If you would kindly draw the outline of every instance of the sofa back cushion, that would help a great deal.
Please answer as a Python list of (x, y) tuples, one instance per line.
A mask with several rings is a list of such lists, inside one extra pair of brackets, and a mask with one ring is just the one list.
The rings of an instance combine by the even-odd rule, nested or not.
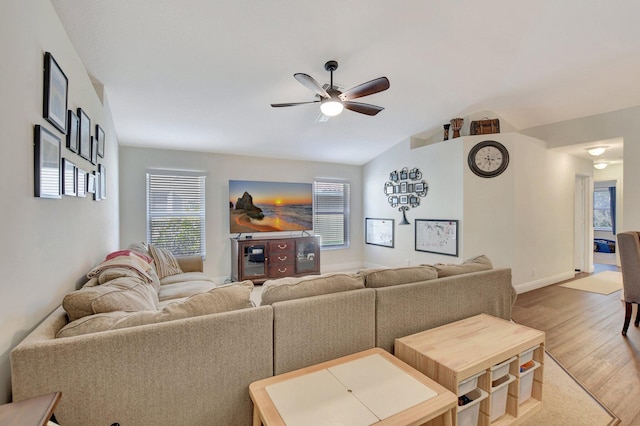
[(438, 278), (438, 272), (431, 266), (423, 265), (419, 266), (384, 269), (370, 269), (359, 271), (358, 274), (364, 276), (365, 280), (365, 286), (368, 288), (377, 288), (429, 280)]
[(58, 332), (56, 337), (68, 337), (97, 332), (158, 323), (204, 315), (224, 312), (252, 307), (250, 296), (253, 286), (252, 281), (244, 281), (214, 288), (208, 291), (191, 296), (183, 300), (169, 303), (159, 310), (151, 310), (136, 312), (129, 312), (117, 311), (87, 316), (69, 323)]
[(487, 270), (491, 270), (493, 267), (491, 262), (486, 255), (481, 255), (466, 260), (461, 264), (441, 264), (443, 263), (434, 264), (433, 267), (437, 270), (439, 278), (475, 272)]
[(179, 274), (183, 272), (175, 256), (169, 251), (160, 247), (150, 244), (148, 246), (149, 252), (154, 262), (156, 272), (160, 280), (167, 276)]
[(86, 287), (68, 294), (64, 298), (62, 304), (69, 317), (69, 321), (73, 321), (88, 315), (117, 311), (133, 312), (147, 310), (156, 310), (158, 306), (158, 295), (152, 284), (138, 277), (119, 277), (100, 285)]
[(348, 273), (332, 273), (334, 274), (312, 275), (297, 278), (289, 277), (266, 281), (262, 287), (262, 294), (261, 305), (270, 305), (276, 302), (281, 301), (321, 295), (364, 288), (364, 277), (360, 275)]

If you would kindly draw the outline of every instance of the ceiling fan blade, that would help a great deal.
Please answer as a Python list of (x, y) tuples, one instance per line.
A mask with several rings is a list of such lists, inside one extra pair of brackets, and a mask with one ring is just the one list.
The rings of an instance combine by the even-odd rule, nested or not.
[(342, 101), (347, 101), (387, 90), (390, 86), (389, 80), (385, 77), (381, 77), (359, 85), (345, 91), (339, 96)]
[(345, 101), (343, 104), (346, 109), (371, 116), (375, 115), (385, 109), (379, 106), (368, 104), (356, 102)]
[(320, 100), (317, 100), (313, 101), (304, 102), (292, 103), (285, 103), (271, 104), (272, 107), (287, 107), (301, 105), (321, 102)]
[(330, 96), (324, 88), (314, 79), (310, 76), (306, 74), (302, 73), (294, 73), (294, 78), (303, 85), (318, 95), (324, 98), (329, 98)]

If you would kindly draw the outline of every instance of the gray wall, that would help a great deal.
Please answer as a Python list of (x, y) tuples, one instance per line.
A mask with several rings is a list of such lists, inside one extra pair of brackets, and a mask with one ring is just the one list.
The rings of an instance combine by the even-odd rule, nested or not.
[[(315, 178), (339, 178), (351, 181), (351, 245), (349, 249), (323, 251), (321, 257), (321, 272), (361, 267), (363, 263), (362, 198), (362, 167), (356, 166), (251, 157), (156, 149), (130, 147), (122, 146), (120, 150), (120, 193), (121, 201), (120, 216), (121, 220), (120, 239), (123, 247), (135, 241), (146, 241), (146, 202), (145, 187), (147, 168), (206, 171), (206, 239), (207, 253), (205, 263), (205, 272), (221, 283), (229, 277), (231, 269), (230, 238), (238, 235), (229, 233), (228, 180), (249, 180), (287, 182), (313, 182)], [(292, 235), (301, 235), (298, 231)]]
[[(10, 400), (10, 370), (9, 353), (38, 323), (60, 304), (64, 295), (76, 289), (85, 274), (111, 250), (118, 247), (118, 146), (107, 102), (103, 105), (55, 12), (49, 0), (0, 1), (0, 50), (2, 57), (0, 64), (0, 91), (2, 98), (0, 105), (0, 156), (3, 161), (0, 171), (0, 189), (3, 199), (0, 227), (3, 243), (0, 247), (0, 325), (0, 404)], [(45, 50), (51, 52), (69, 80), (68, 109), (82, 107), (92, 119), (92, 125), (99, 123), (107, 135), (105, 159), (101, 161), (108, 170), (108, 199), (98, 202), (89, 197), (84, 198), (40, 199), (34, 197), (33, 144), (33, 125), (40, 124), (60, 137), (65, 137), (42, 117), (43, 89), (43, 59)], [(86, 171), (96, 170), (95, 166), (66, 149), (63, 139), (61, 153)]]

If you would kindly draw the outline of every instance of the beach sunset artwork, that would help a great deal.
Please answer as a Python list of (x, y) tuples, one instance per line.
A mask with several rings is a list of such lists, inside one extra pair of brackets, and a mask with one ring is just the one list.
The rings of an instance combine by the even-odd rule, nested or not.
[(313, 229), (313, 195), (311, 183), (297, 183), (229, 180), (230, 233), (245, 233), (291, 231), (308, 231)]

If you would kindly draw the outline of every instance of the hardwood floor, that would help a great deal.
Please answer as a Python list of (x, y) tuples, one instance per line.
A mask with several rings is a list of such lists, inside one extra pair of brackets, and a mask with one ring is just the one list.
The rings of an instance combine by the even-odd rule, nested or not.
[[(640, 330), (631, 324), (626, 338), (621, 335), (624, 318), (624, 304), (621, 300), (621, 292), (617, 291), (609, 295), (604, 295), (560, 287), (559, 283), (518, 295), (511, 317), (517, 322), (546, 332), (546, 349), (553, 356), (586, 388), (621, 420), (621, 425), (640, 425)], [(598, 265), (596, 272), (607, 269), (620, 270), (614, 266), (606, 265)], [(579, 273), (575, 278), (580, 278), (589, 274)], [(634, 310), (632, 320), (636, 317), (636, 306)]]

